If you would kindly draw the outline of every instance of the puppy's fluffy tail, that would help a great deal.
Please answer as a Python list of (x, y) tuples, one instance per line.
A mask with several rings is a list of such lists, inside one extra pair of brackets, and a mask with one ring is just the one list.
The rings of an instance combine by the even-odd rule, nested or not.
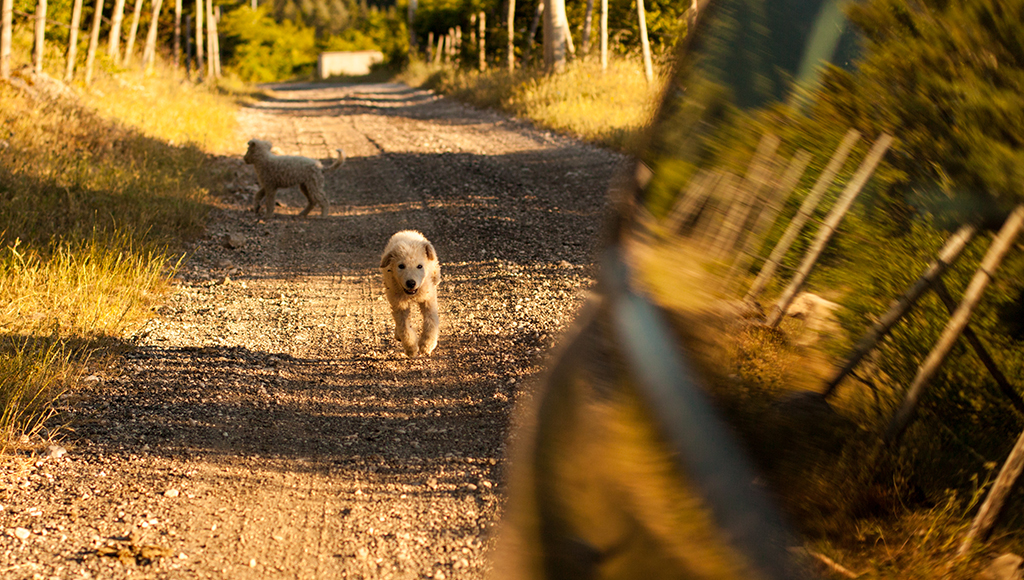
[(334, 169), (343, 165), (346, 160), (346, 156), (344, 150), (340, 148), (336, 149), (339, 154), (338, 159), (333, 162), (325, 171), (329, 171)]

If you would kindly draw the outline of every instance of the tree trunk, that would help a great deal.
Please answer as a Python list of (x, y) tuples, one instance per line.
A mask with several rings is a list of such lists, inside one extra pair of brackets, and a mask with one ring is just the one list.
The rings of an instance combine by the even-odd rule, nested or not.
[(47, 10), (47, 0), (37, 0), (35, 19), (35, 32), (33, 56), (33, 66), (36, 73), (40, 75), (43, 71), (43, 61), (45, 42), (45, 33)]
[(535, 45), (536, 34), (543, 14), (545, 4), (545, 0), (540, 0), (537, 5), (536, 9), (527, 34), (526, 59), (527, 63), (532, 63), (533, 52)]
[(434, 33), (431, 31), (429, 31), (427, 37), (426, 61), (428, 63), (432, 62), (432, 58), (434, 51), (434, 42), (433, 44), (434, 37)]
[(82, 0), (74, 0), (70, 28), (70, 32), (65, 75), (64, 79), (66, 83), (71, 83), (74, 77), (74, 72), (77, 56), (78, 35), (81, 24)]
[(581, 54), (585, 55), (589, 52), (590, 46), (590, 38), (592, 34), (592, 25), (594, 5), (594, 0), (587, 0), (581, 42)]
[(218, 28), (221, 17), (221, 10), (220, 6), (215, 6), (213, 10), (212, 29), (212, 40), (213, 50), (211, 56), (214, 62), (214, 72), (215, 78), (221, 78), (222, 74), (221, 67), (221, 56), (219, 44), (219, 32)]
[(514, 20), (516, 3), (515, 0), (508, 0), (507, 27), (507, 65), (510, 72), (514, 71), (515, 67), (515, 60), (514, 41), (515, 37), (514, 24)]
[(181, 36), (182, 6), (182, 0), (174, 0), (174, 20), (173, 43), (172, 55), (175, 71), (182, 65), (181, 54)]
[(829, 214), (792, 281), (774, 305), (766, 323), (772, 327), (777, 326), (794, 298), (806, 280), (829, 240), (857, 196), (873, 173), (892, 141), (892, 136), (883, 133), (876, 141), (858, 170)]
[(122, 61), (123, 65), (126, 67), (130, 66), (133, 51), (140, 18), (143, 0), (136, 0), (131, 23)]
[(205, 11), (204, 4), (204, 0), (195, 0), (195, 30), (195, 61), (197, 73), (197, 79), (200, 83), (203, 79), (204, 59), (203, 16)]
[(184, 15), (184, 33), (185, 45), (184, 49), (185, 65), (185, 78), (191, 80), (192, 60), (193, 60), (192, 47), (192, 32), (191, 28), (192, 24), (192, 19), (191, 15)]
[(567, 43), (566, 38), (567, 26), (564, 0), (545, 0), (544, 21), (544, 59), (545, 67), (549, 72), (560, 73), (564, 71), (566, 65), (567, 51)]
[(600, 33), (600, 58), (602, 71), (607, 70), (608, 62), (608, 0), (601, 0)]
[(970, 225), (964, 225), (956, 233), (949, 237), (937, 256), (918, 280), (898, 299), (892, 302), (887, 311), (874, 324), (871, 329), (859, 340), (852, 353), (843, 366), (828, 382), (823, 392), (824, 397), (830, 396), (839, 384), (859, 363), (891, 329), (912, 307), (924, 292), (929, 287), (937, 280), (959, 256), (975, 234), (976, 228)]
[(155, 63), (155, 55), (159, 20), (159, 16), (162, 6), (162, 0), (153, 0), (153, 12), (151, 21), (149, 26), (146, 43), (143, 56), (143, 67), (146, 74), (151, 74)]
[(407, 25), (409, 38), (408, 41), (410, 54), (415, 54), (417, 49), (417, 39), (414, 24), (416, 13), (418, 5), (417, 0), (409, 0), (407, 11)]
[(749, 289), (743, 301), (753, 301), (760, 295), (797, 236), (832, 183), (837, 173), (841, 169), (854, 145), (860, 137), (860, 133), (851, 128), (846, 134), (824, 170), (807, 196), (793, 219), (775, 246)]
[(885, 436), (886, 444), (893, 445), (898, 441), (912, 417), (926, 385), (934, 375), (967, 324), (972, 313), (997, 268), (1017, 237), (1024, 222), (1024, 205), (1020, 205), (1012, 212), (998, 233), (966, 290), (959, 306), (947, 324), (937, 343), (923, 363), (909, 389), (905, 401), (890, 424)]
[(481, 72), (485, 71), (487, 66), (486, 55), (486, 44), (485, 40), (486, 24), (486, 14), (484, 11), (480, 11), (478, 15), (478, 67)]
[(115, 65), (120, 64), (119, 60), (120, 52), (120, 36), (123, 20), (123, 12), (125, 0), (115, 0), (115, 5), (114, 10), (111, 16), (111, 21), (108, 44), (108, 54)]
[(0, 78), (6, 80), (10, 78), (10, 67), (12, 24), (13, 14), (13, 0), (2, 0), (2, 4), (0, 4)]
[(98, 45), (100, 32), (100, 27), (102, 20), (103, 0), (96, 0), (90, 35), (90, 40), (87, 54), (85, 84), (90, 84), (92, 80), (93, 68), (96, 53), (98, 49)]
[(205, 12), (207, 41), (206, 44), (207, 75), (210, 80), (216, 79), (214, 48), (214, 22), (212, 0), (206, 0), (205, 3), (206, 14)]
[(653, 69), (649, 42), (648, 38), (645, 13), (644, 4), (644, 0), (636, 0), (637, 4), (638, 17), (639, 21), (639, 29), (644, 63), (645, 77), (648, 83), (653, 82)]

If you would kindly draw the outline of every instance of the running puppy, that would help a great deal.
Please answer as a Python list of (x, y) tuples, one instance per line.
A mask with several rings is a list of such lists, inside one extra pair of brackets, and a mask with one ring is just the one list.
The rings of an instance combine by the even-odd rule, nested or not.
[[(253, 139), (248, 142), (248, 149), (244, 157), (245, 163), (254, 165), (260, 187), (259, 191), (255, 194), (253, 211), (259, 214), (261, 203), (266, 198), (266, 212), (268, 216), (275, 212), (275, 199), (277, 190), (298, 185), (308, 201), (307, 206), (299, 215), (306, 216), (317, 203), (321, 208), (321, 214), (326, 217), (329, 213), (330, 205), (326, 197), (324, 187), (323, 167), (318, 160), (300, 156), (280, 156), (271, 152), (271, 143), (263, 140)], [(345, 159), (344, 152), (339, 149), (340, 157), (327, 170), (333, 169), (341, 165)]]
[[(419, 231), (405, 230), (392, 235), (382, 255), (380, 267), (386, 291), (386, 295), (391, 307), (396, 326), (395, 336), (403, 345), (408, 357), (429, 356), (434, 350), (438, 341), (439, 319), (437, 300), (437, 287), (440, 281), (440, 267), (434, 247)], [(414, 304), (418, 304), (423, 317), (422, 330), (418, 337), (412, 324), (411, 309)]]

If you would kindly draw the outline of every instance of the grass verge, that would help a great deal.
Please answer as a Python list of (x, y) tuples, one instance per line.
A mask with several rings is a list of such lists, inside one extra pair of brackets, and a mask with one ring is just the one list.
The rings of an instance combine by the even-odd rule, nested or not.
[(659, 73), (653, 83), (647, 83), (639, 63), (619, 58), (610, 60), (607, 70), (602, 70), (598, 60), (588, 58), (571, 61), (562, 74), (549, 74), (533, 69), (519, 69), (513, 72), (498, 68), (482, 72), (413, 61), (399, 79), (413, 86), (423, 86), (479, 107), (497, 109), (532, 121), (539, 126), (604, 146), (624, 150), (634, 147), (641, 132), (654, 114), (664, 82), (664, 76)]
[(0, 452), (38, 444), (41, 424), (53, 414), (56, 397), (75, 386), (83, 374), (106, 364), (110, 357), (130, 345), (130, 337), (169, 288), (168, 282), (187, 239), (201, 232), (209, 210), (207, 185), (216, 181), (207, 164), (208, 152), (226, 151), (235, 139), (235, 101), (240, 95), (230, 87), (198, 87), (175, 80), (169, 75), (145, 76), (124, 73), (100, 75), (92, 87), (78, 91), (61, 90), (60, 85), (39, 77), (19, 77), (13, 84), (0, 84), (0, 267), (0, 441)]

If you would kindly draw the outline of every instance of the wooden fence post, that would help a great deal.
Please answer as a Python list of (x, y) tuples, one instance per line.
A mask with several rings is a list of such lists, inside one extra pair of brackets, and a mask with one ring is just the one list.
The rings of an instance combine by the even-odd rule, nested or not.
[(162, 7), (162, 0), (153, 0), (153, 12), (147, 35), (146, 43), (143, 54), (143, 68), (146, 74), (151, 74), (155, 63), (155, 55), (160, 11)]
[(11, 43), (13, 12), (13, 0), (3, 0), (0, 4), (0, 79), (6, 80), (10, 78), (10, 69)]
[(650, 47), (648, 37), (644, 4), (644, 0), (636, 0), (637, 6), (639, 25), (639, 33), (640, 35), (645, 77), (648, 83), (653, 82), (653, 71)]
[(860, 139), (860, 133), (851, 128), (843, 138), (826, 167), (807, 196), (796, 214), (774, 248), (749, 289), (743, 301), (753, 301), (761, 293), (796, 238), (842, 167), (854, 145)]
[(909, 389), (903, 404), (891, 422), (885, 436), (886, 443), (891, 446), (898, 441), (913, 415), (926, 385), (934, 375), (967, 324), (972, 313), (994, 273), (1009, 250), (1024, 224), (1024, 205), (1020, 205), (1011, 213), (994, 239), (980, 266), (965, 291), (962, 301), (949, 321), (938, 341), (920, 367), (916, 376)]
[(865, 159), (821, 227), (816, 238), (792, 281), (773, 306), (767, 320), (767, 325), (771, 327), (777, 326), (814, 266), (837, 227), (887, 151), (892, 141), (892, 136), (883, 133), (875, 142)]
[(83, 0), (74, 0), (73, 5), (69, 34), (69, 40), (64, 79), (66, 83), (72, 82), (77, 58), (78, 38), (79, 31), (81, 24), (81, 16)]
[(1022, 432), (1016, 442), (991, 489), (958, 550), (958, 556), (963, 556), (970, 548), (975, 538), (985, 539), (999, 515), (1009, 494), (1012, 490), (1024, 467), (1024, 432)]
[(86, 85), (90, 84), (92, 80), (95, 56), (98, 49), (98, 45), (100, 32), (100, 26), (102, 19), (103, 0), (95, 0), (93, 20), (91, 26), (89, 46), (87, 52), (85, 81)]
[(684, 224), (690, 221), (721, 177), (720, 173), (701, 170), (691, 178), (684, 191), (680, 192), (676, 202), (663, 221), (663, 226), (666, 231), (672, 234), (678, 234)]
[(120, 64), (119, 58), (120, 56), (120, 37), (123, 20), (123, 12), (125, 0), (115, 0), (115, 5), (114, 10), (111, 16), (111, 22), (108, 41), (108, 54), (115, 65)]
[[(994, 361), (981, 340), (969, 325), (964, 327), (963, 335), (993, 378), (1002, 392), (1010, 401), (1019, 413), (1024, 414), (1024, 402)], [(941, 278), (937, 278), (933, 286), (933, 290), (943, 303), (950, 315), (954, 315), (957, 305)]]
[(937, 280), (958, 257), (975, 234), (976, 228), (972, 225), (965, 225), (947, 239), (937, 256), (918, 280), (906, 290), (902, 296), (891, 303), (887, 311), (876, 321), (872, 327), (859, 341), (842, 368), (836, 372), (827, 384), (823, 392), (824, 397), (829, 397), (838, 385), (859, 363), (891, 329), (911, 308), (925, 291)]
[(755, 209), (759, 204), (765, 185), (769, 182), (772, 171), (771, 162), (781, 141), (778, 137), (771, 133), (767, 133), (762, 137), (748, 168), (743, 180), (738, 198), (720, 233), (720, 241), (716, 243), (715, 259), (721, 258), (734, 248), (743, 235), (743, 229)]
[(756, 250), (755, 245), (763, 238), (769, 227), (775, 220), (781, 208), (781, 203), (793, 190), (809, 164), (811, 157), (807, 151), (798, 150), (794, 155), (781, 179), (771, 188), (753, 221), (753, 227), (734, 262), (728, 279), (747, 270), (754, 259)]
[(139, 23), (143, 2), (143, 0), (135, 0), (135, 5), (133, 11), (132, 21), (129, 30), (128, 38), (125, 46), (124, 55), (122, 59), (122, 63), (126, 68), (130, 65)]

